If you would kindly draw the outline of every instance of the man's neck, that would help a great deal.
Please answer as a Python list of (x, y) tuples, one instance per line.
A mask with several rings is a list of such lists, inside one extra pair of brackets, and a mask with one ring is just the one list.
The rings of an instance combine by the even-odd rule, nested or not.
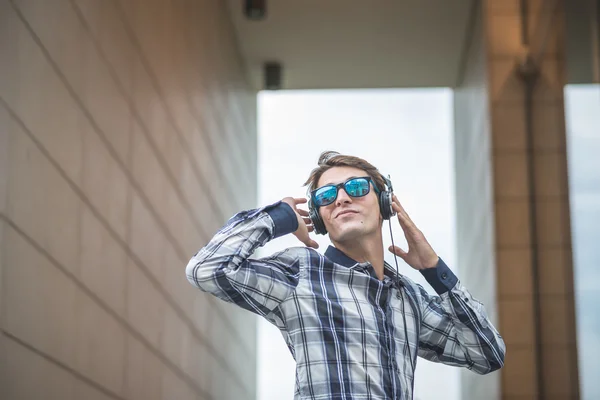
[(332, 240), (333, 245), (349, 257), (358, 262), (369, 262), (373, 267), (379, 280), (383, 280), (384, 276), (384, 257), (383, 242), (381, 232), (378, 234), (368, 237), (364, 237), (357, 240), (346, 242), (337, 242)]

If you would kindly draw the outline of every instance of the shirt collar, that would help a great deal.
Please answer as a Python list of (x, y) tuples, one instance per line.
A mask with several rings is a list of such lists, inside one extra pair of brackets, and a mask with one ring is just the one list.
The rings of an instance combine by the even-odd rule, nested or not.
[[(366, 262), (360, 263), (348, 256), (340, 250), (333, 246), (329, 245), (325, 253), (324, 252), (325, 257), (336, 263), (346, 267), (350, 269), (359, 269), (368, 265), (370, 268), (370, 264)], [(394, 280), (396, 276), (396, 270), (386, 262), (384, 262), (384, 275)]]
[(324, 255), (329, 259), (335, 263), (342, 265), (348, 268), (355, 268), (359, 263), (353, 259), (348, 256), (340, 250), (333, 246), (329, 245)]

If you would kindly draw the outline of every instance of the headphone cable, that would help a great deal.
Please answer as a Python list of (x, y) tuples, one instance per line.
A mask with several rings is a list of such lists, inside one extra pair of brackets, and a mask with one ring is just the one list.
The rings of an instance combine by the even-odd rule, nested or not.
[[(402, 289), (403, 284), (401, 284), (398, 263), (396, 255), (394, 251), (394, 258), (396, 266), (396, 272), (397, 272), (396, 276), (397, 290), (401, 293), (402, 307), (402, 313), (404, 326), (405, 340), (405, 348), (408, 347), (408, 351), (409, 355), (410, 363), (413, 373), (414, 374), (415, 367), (413, 363), (412, 353), (410, 348), (405, 312), (404, 297)], [(393, 249), (395, 250), (395, 246), (393, 238), (391, 223), (391, 218), (389, 221), (390, 234), (392, 242)]]

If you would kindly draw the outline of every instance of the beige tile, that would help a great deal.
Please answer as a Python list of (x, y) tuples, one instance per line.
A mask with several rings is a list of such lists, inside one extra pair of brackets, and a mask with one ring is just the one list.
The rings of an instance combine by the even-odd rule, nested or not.
[(164, 284), (165, 289), (174, 299), (181, 309), (185, 311), (190, 318), (194, 319), (196, 316), (193, 311), (193, 304), (198, 290), (187, 281), (185, 270), (188, 260), (184, 260), (177, 256), (173, 249), (170, 245), (165, 252), (165, 263), (166, 267), (163, 272), (163, 277), (161, 280)]
[(495, 150), (525, 150), (527, 147), (525, 121), (525, 115), (524, 110), (521, 104), (505, 104), (497, 103), (492, 108), (492, 131), (493, 141), (492, 145)]
[(566, 154), (563, 152), (538, 152), (534, 154), (534, 159), (536, 194), (538, 196), (567, 196), (568, 186), (566, 168)]
[(7, 211), (9, 218), (55, 258), (62, 265), (73, 272), (77, 270), (79, 239), (79, 215), (81, 204), (80, 200), (65, 180), (22, 130), (11, 130), (10, 149), (11, 147), (7, 207)]
[[(198, 238), (202, 233), (207, 234), (207, 231), (203, 229), (204, 222), (203, 219), (196, 217), (191, 213), (190, 209), (196, 206), (196, 200), (183, 198), (185, 194), (179, 193), (174, 190), (167, 190), (162, 198), (163, 204), (159, 207), (155, 208), (160, 220), (164, 222), (166, 232), (170, 232), (177, 244), (177, 251), (181, 251), (180, 249), (191, 240), (198, 244)], [(184, 253), (189, 256), (189, 251)]]
[(523, 83), (516, 74), (515, 69), (515, 60), (511, 57), (500, 57), (496, 58), (490, 57), (488, 61), (489, 69), (488, 76), (490, 88), (490, 94), (493, 108), (500, 104), (504, 105), (509, 104), (523, 104), (524, 96)]
[(156, 279), (161, 280), (163, 273), (166, 247), (170, 245), (160, 227), (157, 223), (154, 217), (135, 193), (132, 198), (132, 203), (131, 220), (130, 224), (131, 228), (130, 241), (129, 245), (132, 251), (137, 257), (153, 275)]
[(531, 265), (531, 251), (528, 249), (503, 249), (501, 248), (497, 250), (497, 266), (498, 294), (500, 297), (507, 296), (517, 296), (530, 295), (533, 289)]
[(136, 55), (136, 51), (132, 44), (130, 39), (127, 34), (118, 10), (114, 3), (98, 0), (84, 0), (75, 3), (91, 30), (90, 34), (94, 37), (118, 78), (119, 83), (129, 94), (131, 90), (133, 60)]
[[(193, 196), (187, 198), (187, 202), (191, 206), (187, 207), (175, 191), (168, 191), (166, 194), (166, 207), (160, 210), (160, 214), (166, 218), (165, 223), (169, 232), (172, 232), (179, 247), (184, 249), (186, 259), (190, 255), (190, 243), (194, 244), (191, 249), (196, 249), (200, 243), (206, 243), (215, 231), (210, 230), (213, 218), (210, 214), (206, 212), (207, 208), (203, 203), (207, 200), (201, 191), (198, 187), (193, 187), (186, 190), (182, 196)], [(193, 215), (189, 208), (195, 209), (199, 208), (205, 211), (202, 218)]]
[[(203, 237), (198, 231), (195, 225), (189, 220), (188, 220), (181, 223), (181, 227), (180, 247), (185, 255), (191, 255), (196, 253), (200, 248), (208, 243), (210, 239), (205, 236)], [(212, 232), (216, 234), (216, 229), (212, 231)], [(204, 230), (208, 232), (211, 232), (210, 230)]]
[(94, 387), (89, 385), (82, 381), (78, 381), (75, 383), (74, 394), (74, 399), (97, 400), (111, 400), (115, 398), (110, 391), (109, 394), (105, 393)]
[(167, 367), (141, 343), (130, 335), (127, 336), (127, 356), (126, 371), (125, 398), (138, 399), (157, 400), (161, 399), (161, 378), (163, 369)]
[(558, 246), (564, 246), (570, 243), (570, 232), (568, 222), (568, 214), (567, 203), (564, 198), (557, 197), (555, 198), (549, 198), (542, 201), (538, 201), (536, 205), (537, 209), (537, 231), (538, 241), (540, 245)]
[[(215, 226), (220, 216), (216, 215), (212, 212), (207, 211), (213, 209), (208, 196), (214, 195), (216, 189), (203, 187), (199, 182), (194, 173), (191, 161), (184, 160), (180, 177), (180, 181), (182, 190), (186, 199), (191, 202), (193, 214), (201, 221), (205, 231), (210, 232), (214, 232)], [(181, 202), (172, 200), (169, 204), (172, 212), (184, 219), (187, 219), (183, 210), (179, 211), (175, 211), (176, 208), (181, 208)], [(206, 179), (207, 186), (212, 186), (211, 181)]]
[[(564, 36), (564, 1), (557, 1), (531, 0), (526, 3), (528, 8), (528, 21), (529, 35), (531, 46), (536, 50), (541, 48), (543, 35), (547, 34), (545, 54), (556, 54), (556, 50), (563, 51), (564, 44), (556, 39)], [(519, 0), (496, 0), (486, 2), (486, 10), (487, 18), (490, 19), (501, 17), (511, 17), (520, 18), (521, 14), (521, 5)], [(546, 31), (542, 29), (547, 26), (552, 27)]]
[(89, 31), (92, 37), (97, 37), (100, 31), (100, 26), (104, 12), (106, 2), (102, 2), (101, 0), (78, 0), (72, 3), (74, 11), (83, 26), (86, 33)]
[(156, 289), (152, 283), (138, 267), (130, 263), (128, 267), (128, 278), (127, 282), (128, 286), (127, 297), (127, 320), (150, 344), (156, 348), (160, 348), (161, 343), (161, 339), (164, 333), (164, 324), (163, 324), (165, 308), (167, 305), (161, 293)]
[(132, 95), (133, 105), (145, 129), (138, 125), (138, 121), (135, 122), (134, 132), (137, 140), (137, 135), (145, 134), (144, 129), (150, 135), (151, 139), (159, 149), (164, 149), (167, 141), (167, 136), (176, 134), (172, 126), (169, 122), (162, 100), (156, 90), (152, 80), (141, 60), (137, 59), (133, 61)]
[[(163, 399), (187, 399), (191, 400), (199, 398), (200, 394), (196, 392), (194, 388), (189, 386), (187, 382), (178, 377), (171, 369), (163, 369), (161, 386)], [(230, 398), (228, 397), (220, 397), (223, 398)]]
[[(487, 13), (492, 14), (520, 14), (520, 0), (486, 0), (485, 2)], [(549, 12), (549, 10), (544, 6), (545, 0), (528, 0), (528, 6), (531, 13), (536, 14), (543, 12)]]
[(505, 299), (501, 298), (499, 302), (499, 329), (507, 345), (533, 345), (535, 340), (534, 335), (534, 313), (532, 299), (531, 295), (527, 296), (514, 296), (509, 299)]
[(500, 14), (492, 14), (487, 16), (487, 35), (488, 43), (487, 50), (491, 56), (516, 56), (521, 51), (521, 19), (518, 14), (506, 13)]
[(0, 25), (0, 48), (2, 52), (2, 56), (0, 59), (0, 93), (2, 93), (2, 99), (9, 104), (15, 104), (16, 100), (18, 83), (20, 74), (19, 70), (21, 66), (18, 55), (19, 51), (19, 41), (18, 36), (23, 33), (19, 19), (8, 1), (0, 1), (0, 15), (2, 18)]
[(565, 396), (562, 398), (568, 398), (576, 393), (576, 388), (573, 386), (577, 385), (577, 379), (571, 379), (575, 366), (572, 362), (576, 360), (574, 352), (575, 348), (566, 348), (554, 346), (548, 346), (543, 349), (542, 355), (543, 369), (543, 379), (545, 383), (545, 391), (555, 396)]
[(128, 201), (131, 194), (132, 188), (124, 170), (110, 154), (108, 149), (98, 135), (90, 129), (86, 129), (83, 134), (84, 142), (84, 156), (82, 176), (82, 189), (89, 201), (109, 224), (122, 240), (126, 240), (128, 209)]
[(73, 281), (53, 265), (49, 261), (12, 229), (6, 229), (4, 238), (6, 251), (3, 269), (3, 329), (26, 343), (68, 365), (74, 365), (75, 323), (75, 310), (77, 289)]
[(506, 354), (505, 363), (502, 376), (502, 392), (503, 396), (531, 396), (530, 398), (536, 395), (537, 391), (536, 386), (536, 365), (533, 345), (531, 346), (520, 346), (511, 348)]
[(6, 206), (8, 194), (9, 159), (10, 139), (9, 131), (13, 131), (13, 122), (4, 108), (0, 106), (0, 214), (6, 214)]
[(211, 314), (211, 309), (213, 305), (216, 300), (211, 299), (211, 295), (196, 289), (196, 294), (194, 298), (193, 309), (194, 318), (192, 320), (196, 329), (203, 337), (207, 337), (209, 333), (210, 323), (212, 317)]
[(566, 149), (565, 124), (565, 115), (564, 104), (561, 100), (554, 102), (539, 102), (533, 105), (533, 139), (535, 150), (560, 150), (564, 151)]
[(188, 327), (184, 322), (171, 307), (166, 307), (163, 317), (163, 331), (161, 347), (161, 352), (174, 364), (180, 368), (184, 367), (185, 352), (191, 338), (191, 333)]
[(540, 293), (544, 295), (563, 295), (573, 292), (573, 287), (568, 287), (566, 271), (572, 268), (571, 251), (567, 248), (560, 247), (558, 248), (541, 248), (539, 254), (539, 265), (540, 263), (539, 279)]
[[(531, 46), (536, 50), (538, 54), (551, 57), (562, 56), (566, 53), (566, 36), (569, 34), (566, 31), (566, 17), (564, 8), (567, 2), (563, 1), (548, 2), (550, 1), (536, 0), (542, 2), (541, 7), (532, 7), (534, 12), (530, 16), (530, 21), (529, 26)], [(553, 2), (557, 6), (554, 10), (551, 8)], [(544, 31), (543, 28), (547, 26), (551, 28)]]
[(533, 98), (535, 102), (551, 102), (563, 101), (564, 95), (564, 86), (566, 82), (565, 73), (565, 62), (564, 58), (550, 56), (546, 56), (541, 61), (541, 77), (537, 80)]
[(145, 136), (137, 124), (136, 124), (133, 131), (134, 136), (132, 141), (134, 148), (132, 154), (132, 170), (134, 178), (139, 184), (142, 190), (156, 210), (162, 207), (166, 207), (165, 199), (167, 190), (173, 190), (169, 183), (166, 173), (159, 161), (156, 154), (151, 147)]
[(110, 74), (107, 64), (101, 59), (95, 48), (89, 45), (81, 55), (81, 67), (84, 72), (83, 77), (84, 81), (80, 95), (90, 117), (87, 123), (94, 128), (95, 133), (100, 135), (111, 150), (111, 155), (126, 165), (129, 148), (129, 139), (132, 117), (128, 102), (119, 90), (116, 82)]
[(77, 299), (76, 326), (76, 369), (85, 376), (114, 393), (119, 395), (123, 394), (123, 385), (125, 354), (125, 345), (126, 337), (125, 328), (112, 316), (103, 309), (85, 293), (80, 292)]
[(212, 306), (211, 312), (209, 314), (209, 320), (206, 339), (210, 342), (211, 346), (216, 349), (216, 352), (220, 355), (222, 359), (226, 360), (225, 356), (226, 352), (225, 348), (222, 346), (229, 341), (227, 341), (226, 332), (229, 326), (228, 321), (228, 317), (222, 314), (223, 309), (221, 306), (223, 305), (221, 301), (217, 301)]
[(496, 237), (498, 247), (511, 246), (528, 246), (530, 243), (529, 216), (528, 205), (526, 201), (497, 201), (495, 205)]
[(189, 158), (187, 154), (184, 150), (176, 133), (169, 130), (165, 135), (164, 147), (161, 152), (170, 171), (173, 176), (177, 177), (181, 176), (183, 160), (185, 158)]
[(25, 66), (20, 69), (18, 77), (19, 89), (9, 106), (15, 113), (32, 135), (61, 167), (70, 179), (78, 183), (80, 179), (82, 156), (82, 141), (80, 133), (81, 122), (83, 117), (79, 110), (77, 105), (44, 56), (39, 48), (22, 26), (18, 34), (18, 64)]
[[(5, 258), (6, 256), (6, 245), (4, 239), (6, 235), (5, 232), (8, 228), (7, 224), (6, 224), (4, 219), (0, 215), (0, 329), (2, 328), (3, 324), (2, 320), (3, 316), (3, 303), (4, 299), (3, 288), (3, 272), (4, 266), (6, 262)], [(0, 348), (0, 359), (2, 356)]]
[(32, 0), (22, 0), (15, 3), (43, 45), (72, 86), (77, 88), (81, 85), (82, 80), (80, 64), (82, 52), (89, 43), (81, 25), (69, 1), (65, 0), (56, 0), (51, 3)]
[(555, 344), (555, 345), (568, 343), (570, 340), (568, 333), (568, 324), (570, 320), (568, 313), (573, 313), (574, 311), (568, 300), (565, 296), (555, 295), (542, 295), (540, 298), (541, 313), (540, 318), (541, 326), (542, 344), (547, 345)]
[(0, 347), (3, 355), (0, 359), (0, 396), (4, 399), (43, 399), (54, 400), (73, 399), (75, 378), (63, 368), (18, 343), (4, 335), (0, 335)]
[(493, 159), (494, 181), (494, 193), (496, 197), (518, 197), (522, 198), (528, 195), (528, 178), (527, 155), (525, 152), (498, 152), (494, 153)]
[[(201, 131), (194, 135), (191, 145), (193, 155), (195, 155), (194, 160), (196, 164), (196, 168), (204, 177), (203, 181), (207, 187), (203, 187), (200, 189), (217, 199), (222, 209), (230, 209), (232, 201), (225, 194), (224, 185), (215, 185), (214, 183), (217, 179), (219, 175), (217, 171), (218, 166), (210, 155), (210, 151), (205, 144), (202, 135), (207, 135), (207, 131)], [(192, 174), (187, 177), (198, 186), (201, 182), (197, 176), (192, 173)], [(212, 153), (218, 158), (221, 153)]]
[(210, 361), (211, 361), (208, 351), (204, 345), (192, 339), (190, 343), (189, 351), (184, 354), (185, 362), (183, 369), (194, 381), (198, 386), (204, 390), (206, 390), (208, 372), (211, 367)]
[(125, 252), (112, 236), (89, 210), (86, 206), (82, 212), (80, 278), (84, 285), (97, 295), (103, 301), (107, 303), (110, 308), (120, 316), (125, 316), (125, 304), (126, 268), (128, 257)]
[[(9, 386), (8, 380), (10, 379), (9, 374), (9, 369), (10, 367), (8, 361), (6, 345), (7, 346), (8, 337), (4, 335), (0, 335), (0, 393), (4, 398), (6, 395), (6, 391)], [(1, 296), (0, 299), (0, 307), (1, 305)], [(2, 322), (0, 319), (0, 327)]]

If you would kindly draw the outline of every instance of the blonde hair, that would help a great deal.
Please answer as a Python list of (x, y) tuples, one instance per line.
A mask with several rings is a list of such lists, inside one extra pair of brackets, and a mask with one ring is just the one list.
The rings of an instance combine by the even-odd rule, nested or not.
[(324, 172), (334, 167), (344, 166), (357, 168), (363, 170), (372, 178), (375, 185), (378, 190), (381, 191), (385, 190), (385, 182), (380, 172), (372, 164), (361, 158), (353, 156), (343, 155), (335, 151), (324, 151), (320, 156), (318, 160), (318, 166), (312, 170), (308, 178), (302, 186), (307, 186), (307, 193), (310, 197), (312, 190), (316, 189), (319, 181)]

